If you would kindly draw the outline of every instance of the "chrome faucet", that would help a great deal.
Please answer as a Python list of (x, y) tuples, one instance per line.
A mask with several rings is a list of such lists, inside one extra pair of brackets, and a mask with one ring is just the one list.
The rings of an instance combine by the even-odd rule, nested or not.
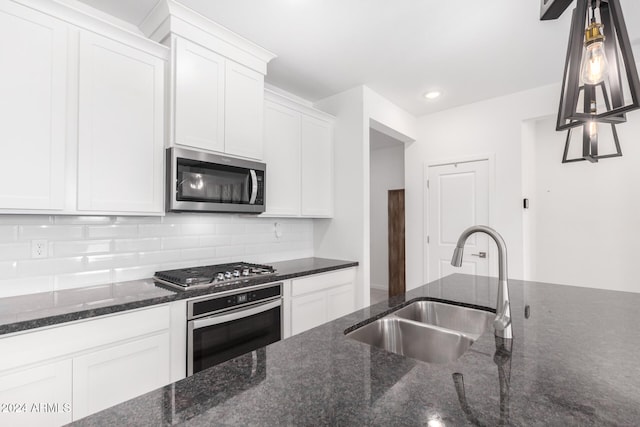
[(505, 339), (512, 339), (512, 332), (510, 308), (509, 295), (507, 279), (507, 250), (505, 242), (499, 233), (490, 227), (481, 225), (478, 225), (470, 227), (463, 231), (459, 238), (450, 264), (455, 267), (460, 267), (462, 263), (464, 246), (466, 241), (469, 236), (477, 232), (481, 232), (486, 234), (494, 240), (498, 248), (499, 266), (499, 284), (496, 308), (496, 316), (493, 323), (496, 336)]

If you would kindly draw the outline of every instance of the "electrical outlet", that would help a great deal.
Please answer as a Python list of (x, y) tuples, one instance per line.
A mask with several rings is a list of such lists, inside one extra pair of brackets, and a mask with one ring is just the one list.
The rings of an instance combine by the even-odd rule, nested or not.
[(32, 240), (31, 245), (32, 254), (32, 258), (48, 258), (48, 244), (47, 240)]

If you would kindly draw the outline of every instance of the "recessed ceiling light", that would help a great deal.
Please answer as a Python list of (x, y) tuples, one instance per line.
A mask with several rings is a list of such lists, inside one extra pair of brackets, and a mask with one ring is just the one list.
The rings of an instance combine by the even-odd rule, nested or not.
[(441, 94), (441, 92), (437, 91), (430, 91), (424, 94), (424, 96), (425, 98), (430, 99), (434, 99), (438, 98)]

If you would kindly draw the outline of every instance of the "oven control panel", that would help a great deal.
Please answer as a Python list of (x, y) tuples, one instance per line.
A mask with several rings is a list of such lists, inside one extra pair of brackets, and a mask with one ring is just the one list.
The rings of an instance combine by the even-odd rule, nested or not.
[(215, 314), (217, 312), (229, 310), (235, 307), (271, 299), (277, 298), (282, 296), (282, 289), (281, 284), (277, 284), (262, 288), (248, 290), (243, 293), (241, 289), (231, 295), (219, 296), (213, 295), (204, 299), (200, 299), (189, 303), (189, 318), (195, 318), (207, 315)]

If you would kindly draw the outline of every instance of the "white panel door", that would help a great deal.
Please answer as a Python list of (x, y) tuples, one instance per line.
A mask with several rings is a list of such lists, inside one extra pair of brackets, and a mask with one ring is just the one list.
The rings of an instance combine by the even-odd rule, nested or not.
[[(489, 187), (488, 160), (433, 166), (428, 167), (427, 206), (425, 210), (428, 214), (427, 224), (428, 242), (428, 251), (427, 282), (455, 273), (462, 273), (482, 275), (488, 275), (489, 252), (488, 247), (488, 237), (483, 234), (473, 234), (466, 242), (462, 268), (452, 267), (450, 263), (458, 238), (463, 230), (473, 225), (488, 225), (489, 215)], [(484, 259), (481, 253), (487, 254)]]
[(67, 51), (67, 30), (65, 24), (52, 18), (6, 0), (0, 6), (0, 112), (2, 119), (0, 133), (3, 161), (0, 170), (0, 209), (62, 209), (64, 202), (64, 185), (66, 126)]
[(74, 358), (73, 363), (73, 397), (74, 407), (73, 416), (75, 420), (122, 402), (168, 384), (170, 380), (170, 336), (169, 332), (156, 335), (115, 346)]
[(0, 376), (0, 403), (4, 405), (14, 405), (1, 408), (0, 413), (0, 426), (52, 426), (66, 424), (72, 422), (72, 361), (68, 359), (45, 365), (13, 372), (9, 374)]
[(264, 102), (264, 78), (262, 74), (227, 59), (225, 73), (225, 152), (230, 154), (262, 160), (263, 155), (263, 124)]
[(333, 205), (333, 185), (332, 128), (331, 123), (303, 115), (301, 121), (301, 176), (302, 194), (301, 215), (306, 216), (331, 216)]
[(291, 326), (292, 336), (327, 322), (327, 291), (318, 292), (296, 297), (292, 297), (291, 302)]
[(175, 42), (174, 87), (175, 108), (174, 113), (174, 143), (219, 152), (224, 152), (225, 76), (225, 58), (201, 46), (184, 39), (176, 38)]
[(79, 92), (79, 145), (78, 210), (85, 210), (142, 213), (162, 213), (163, 209), (164, 61), (144, 52), (89, 32), (83, 32), (80, 37)]
[(300, 209), (300, 113), (275, 103), (265, 101), (265, 120), (264, 133), (265, 153), (264, 160), (267, 165), (266, 178), (266, 214), (279, 215), (300, 215)]

